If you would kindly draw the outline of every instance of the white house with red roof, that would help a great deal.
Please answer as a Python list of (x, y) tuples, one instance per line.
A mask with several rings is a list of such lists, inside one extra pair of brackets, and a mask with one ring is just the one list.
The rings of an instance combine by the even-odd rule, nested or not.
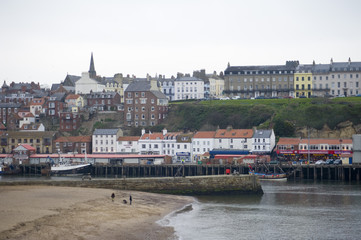
[(217, 149), (227, 149), (234, 150), (251, 151), (252, 147), (252, 145), (253, 129), (232, 129), (232, 127), (227, 127), (227, 129), (218, 129), (215, 134), (214, 148)]
[(214, 139), (216, 132), (217, 131), (199, 131), (195, 133), (192, 139), (192, 150), (193, 160), (194, 158), (198, 158), (201, 156), (205, 153), (211, 151), (214, 147)]

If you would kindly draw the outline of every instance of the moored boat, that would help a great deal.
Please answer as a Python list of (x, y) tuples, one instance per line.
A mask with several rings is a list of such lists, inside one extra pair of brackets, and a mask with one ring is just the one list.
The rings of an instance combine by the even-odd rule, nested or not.
[(260, 173), (253, 171), (255, 170), (250, 170), (249, 173), (249, 175), (256, 176), (258, 176), (260, 180), (274, 180), (287, 181), (287, 174), (285, 173)]
[(51, 173), (54, 174), (64, 175), (65, 174), (79, 174), (90, 173), (91, 165), (92, 164), (86, 163), (87, 164), (83, 163), (79, 164), (63, 164), (51, 166)]

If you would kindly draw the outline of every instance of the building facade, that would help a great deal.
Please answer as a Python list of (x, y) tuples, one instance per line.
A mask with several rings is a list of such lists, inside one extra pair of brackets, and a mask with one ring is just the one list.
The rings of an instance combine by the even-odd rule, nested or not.
[(60, 137), (55, 140), (54, 141), (55, 149), (55, 153), (71, 153), (78, 154), (76, 153), (82, 154), (86, 154), (84, 153), (90, 154), (91, 152), (92, 140), (92, 136), (71, 136), (67, 137)]
[(125, 91), (124, 113), (125, 123), (129, 126), (154, 126), (159, 124), (166, 118), (168, 111), (168, 99), (163, 93), (158, 90), (156, 81), (153, 81), (153, 83), (146, 81), (135, 81), (129, 85)]
[(174, 100), (178, 100), (197, 99), (203, 99), (204, 97), (204, 81), (201, 79), (193, 77), (181, 77), (174, 80)]
[(224, 73), (225, 83), (225, 88), (224, 93), (231, 97), (234, 96), (239, 96), (242, 98), (249, 98), (262, 96), (265, 97), (286, 97), (294, 95), (294, 75), (296, 68), (300, 63), (297, 61), (287, 61), (285, 65), (252, 66), (228, 66)]
[(123, 136), (123, 133), (121, 129), (95, 129), (92, 136), (92, 153), (96, 154), (97, 153), (116, 153), (117, 151), (117, 147), (118, 143), (117, 142), (119, 138), (119, 137)]

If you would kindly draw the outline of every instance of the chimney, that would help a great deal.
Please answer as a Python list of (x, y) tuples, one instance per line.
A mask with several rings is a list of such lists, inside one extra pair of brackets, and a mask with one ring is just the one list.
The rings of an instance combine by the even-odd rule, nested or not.
[(161, 131), (163, 132), (163, 136), (167, 134), (167, 129), (165, 128)]
[(145, 131), (144, 127), (141, 131), (141, 132), (142, 137), (145, 133)]
[(149, 90), (159, 90), (158, 87), (157, 80), (153, 79), (150, 80), (151, 89)]

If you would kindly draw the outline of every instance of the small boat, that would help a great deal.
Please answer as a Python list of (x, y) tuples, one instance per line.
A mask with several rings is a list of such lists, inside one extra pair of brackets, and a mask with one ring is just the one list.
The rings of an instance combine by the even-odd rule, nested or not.
[(91, 165), (90, 163), (85, 163), (87, 164), (81, 163), (83, 164), (63, 164), (51, 166), (51, 173), (53, 174), (57, 174), (61, 175), (66, 174), (79, 174), (90, 173)]
[(249, 175), (256, 176), (258, 176), (260, 180), (274, 180), (283, 181), (287, 181), (287, 174), (285, 173), (258, 173), (253, 171), (255, 170), (250, 170), (249, 173)]

